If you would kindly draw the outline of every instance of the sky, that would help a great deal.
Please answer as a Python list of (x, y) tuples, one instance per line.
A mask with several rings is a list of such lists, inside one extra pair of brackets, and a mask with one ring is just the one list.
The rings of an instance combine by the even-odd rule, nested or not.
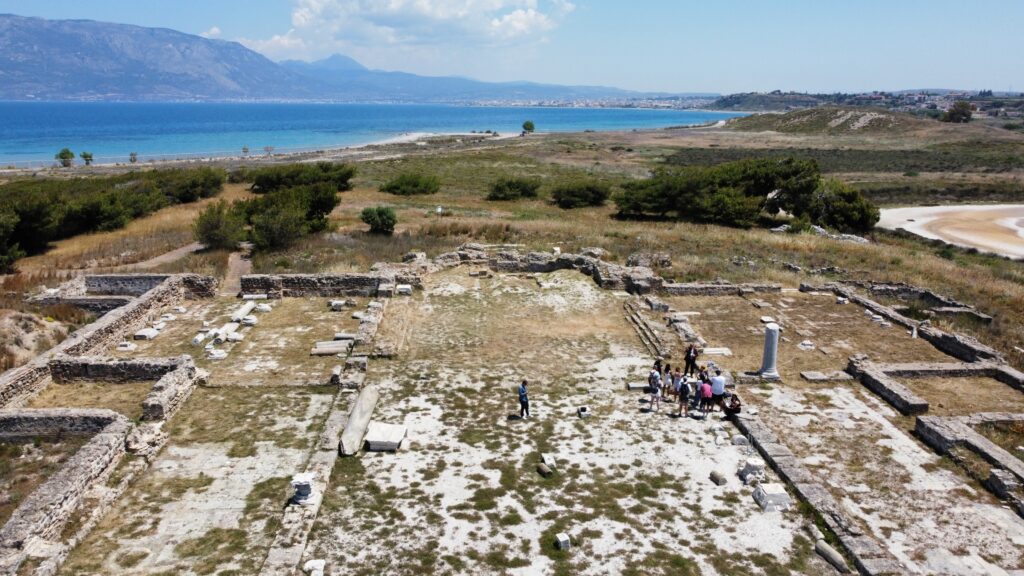
[(537, 0), (176, 0), (168, 2), (129, 0), (0, 0), (0, 12), (57, 19), (78, 18), (169, 28), (218, 39), (238, 41), (276, 61), (286, 59), (316, 60), (340, 52), (371, 68), (434, 75), (456, 75), (491, 81), (527, 80), (561, 84), (612, 86), (640, 91), (725, 93), (779, 90), (822, 92), (944, 88), (1024, 91), (1024, 48), (1020, 42), (1024, 21), (1024, 0)]

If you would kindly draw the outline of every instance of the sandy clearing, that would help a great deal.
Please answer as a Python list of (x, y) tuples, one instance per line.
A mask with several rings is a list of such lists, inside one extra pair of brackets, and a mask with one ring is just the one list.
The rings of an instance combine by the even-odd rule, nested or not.
[(1024, 258), (1024, 205), (952, 205), (954, 206), (912, 207), (882, 210), (878, 226), (889, 229), (902, 229), (927, 238), (941, 240), (958, 246), (969, 247), (1018, 259)]

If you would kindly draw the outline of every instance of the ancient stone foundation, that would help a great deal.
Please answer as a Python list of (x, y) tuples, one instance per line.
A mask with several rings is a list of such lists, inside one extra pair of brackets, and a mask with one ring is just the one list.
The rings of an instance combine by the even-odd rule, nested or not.
[[(72, 334), (64, 341), (25, 365), (8, 371), (0, 375), (0, 409), (13, 400), (38, 391), (50, 375), (50, 363), (54, 358), (64, 356), (82, 356), (99, 353), (109, 349), (130, 333), (153, 321), (161, 310), (186, 298), (208, 298), (216, 294), (217, 282), (214, 278), (192, 274), (180, 274), (168, 276), (143, 275), (148, 283), (158, 278), (164, 279), (140, 296), (131, 300), (125, 305), (110, 311), (94, 322)], [(123, 280), (122, 276), (112, 284), (127, 290), (129, 285), (139, 289), (147, 284), (142, 282), (135, 284)], [(81, 278), (71, 282), (85, 286), (85, 280)], [(55, 302), (74, 303), (57, 298)]]
[(65, 465), (26, 498), (15, 511), (8, 522), (0, 530), (0, 559), (9, 556), (24, 548), (31, 539), (51, 540), (59, 536), (60, 531), (81, 502), (83, 494), (103, 478), (119, 461), (125, 450), (125, 440), (133, 425), (123, 416), (109, 410), (46, 409), (40, 410), (0, 411), (0, 439), (30, 439), (41, 436), (54, 436), (59, 434), (92, 435), (92, 439), (76, 452)]

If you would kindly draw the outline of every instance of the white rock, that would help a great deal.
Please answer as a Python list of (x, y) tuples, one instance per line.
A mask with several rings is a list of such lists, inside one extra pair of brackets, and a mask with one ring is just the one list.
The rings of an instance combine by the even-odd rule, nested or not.
[(166, 328), (166, 322), (162, 321), (160, 321), (153, 324), (152, 323), (152, 328), (158, 331), (161, 331)]
[(268, 295), (264, 293), (260, 294), (246, 294), (242, 296), (242, 300), (264, 300), (268, 299)]
[(368, 426), (364, 438), (367, 450), (372, 451), (394, 451), (398, 449), (405, 438), (407, 434), (407, 428), (404, 426), (371, 421)]
[(226, 351), (217, 349), (212, 349), (209, 351), (208, 358), (211, 360), (221, 360), (227, 358), (228, 355)]
[(806, 340), (797, 345), (799, 349), (806, 351), (812, 351), (816, 348), (813, 342), (809, 341), (810, 340)]
[(177, 306), (172, 309), (172, 310), (177, 313), (179, 314), (183, 314), (187, 312), (187, 309), (183, 306)]
[(176, 316), (172, 314), (168, 313), (161, 315), (160, 320), (162, 322), (168, 322), (176, 320)]
[(207, 335), (207, 333), (199, 332), (192, 340), (192, 344), (195, 345), (199, 345), (206, 339)]
[(755, 490), (753, 495), (754, 499), (761, 507), (765, 512), (778, 511), (787, 511), (793, 502), (782, 484), (776, 483), (761, 483)]
[(567, 550), (571, 548), (571, 540), (568, 534), (564, 533), (558, 533), (555, 538), (555, 542), (556, 546), (559, 550)]
[(268, 304), (262, 303), (260, 304), (256, 305), (255, 310), (259, 312), (264, 313), (272, 311), (272, 307)]
[(760, 319), (761, 322), (765, 324), (776, 323), (776, 320), (770, 316), (762, 316)]
[(313, 559), (315, 560), (310, 560), (305, 563), (302, 568), (305, 573), (312, 575), (313, 572), (318, 572), (322, 573), (325, 569), (326, 565), (326, 561), (322, 559)]
[(396, 287), (396, 294), (400, 295), (404, 295), (408, 296), (413, 294), (413, 287), (408, 284), (398, 284)]
[(145, 328), (136, 332), (133, 336), (134, 340), (151, 340), (155, 338), (159, 335), (159, 331), (154, 328)]
[(258, 322), (258, 318), (253, 315), (247, 315), (241, 319), (241, 324), (247, 326), (255, 326)]
[(116, 350), (121, 351), (126, 351), (128, 352), (136, 350), (138, 346), (132, 342), (126, 341), (122, 341), (117, 345)]
[(755, 481), (762, 481), (765, 477), (765, 464), (762, 460), (755, 458), (749, 458), (744, 461), (739, 471), (739, 477), (743, 480), (745, 484), (749, 484)]
[(231, 342), (240, 342), (244, 340), (244, 334), (237, 332), (232, 332), (226, 335), (226, 341)]

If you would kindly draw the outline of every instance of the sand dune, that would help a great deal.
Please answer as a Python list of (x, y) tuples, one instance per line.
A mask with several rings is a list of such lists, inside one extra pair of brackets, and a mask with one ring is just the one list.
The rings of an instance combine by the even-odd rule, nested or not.
[(1024, 205), (954, 205), (950, 206), (916, 207), (883, 209), (879, 226), (890, 229), (903, 229), (927, 238), (941, 240), (958, 246), (969, 247), (1018, 259), (1024, 259)]

